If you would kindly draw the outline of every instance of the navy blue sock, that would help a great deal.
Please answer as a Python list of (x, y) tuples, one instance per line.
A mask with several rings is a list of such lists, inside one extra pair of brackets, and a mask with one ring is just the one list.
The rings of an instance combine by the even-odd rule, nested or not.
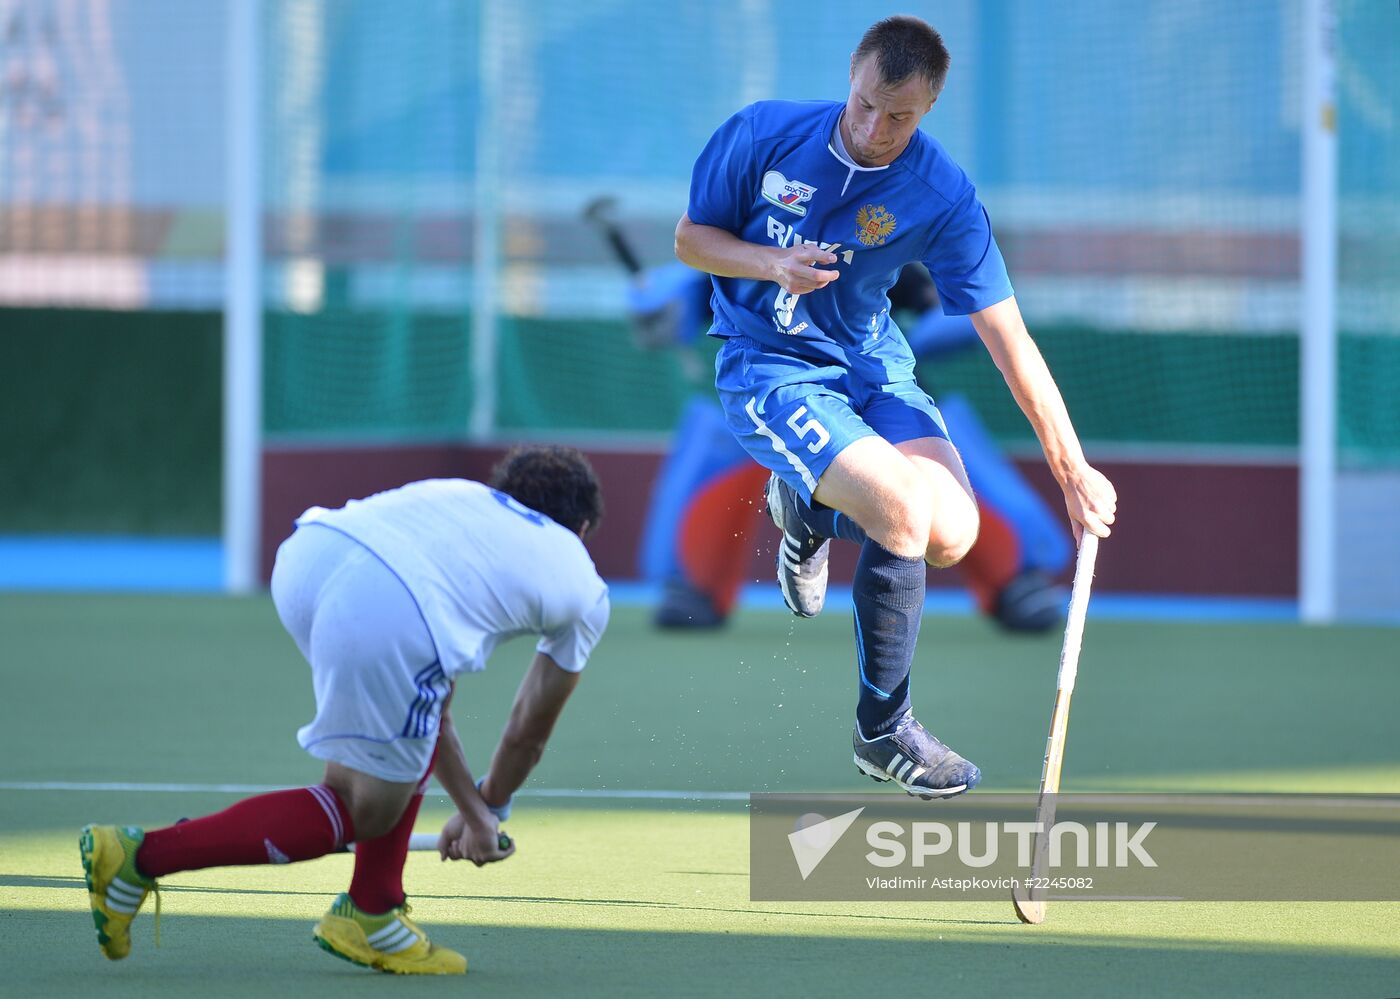
[(869, 740), (885, 733), (910, 706), (909, 677), (922, 616), (927, 568), (922, 558), (896, 555), (870, 539), (863, 544), (853, 579), (854, 618), (859, 677), (858, 723), (861, 734)]
[(814, 500), (806, 504), (799, 497), (796, 505), (799, 517), (807, 528), (822, 537), (829, 538), (839, 538), (861, 544), (866, 542), (867, 536), (863, 528), (847, 515)]

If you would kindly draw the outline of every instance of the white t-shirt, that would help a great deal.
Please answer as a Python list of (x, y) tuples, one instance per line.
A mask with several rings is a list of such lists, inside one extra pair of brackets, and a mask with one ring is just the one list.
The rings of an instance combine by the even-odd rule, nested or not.
[(541, 635), (537, 647), (567, 671), (582, 671), (610, 616), (607, 590), (580, 538), (565, 527), (481, 483), (459, 479), (436, 479), (416, 482), (348, 503), (341, 509), (310, 508), (297, 519), (297, 525), (316, 523), (341, 531), (373, 552), (401, 579), (418, 604), (444, 670), (450, 674), (483, 669), (494, 647), (502, 640), (525, 634)]

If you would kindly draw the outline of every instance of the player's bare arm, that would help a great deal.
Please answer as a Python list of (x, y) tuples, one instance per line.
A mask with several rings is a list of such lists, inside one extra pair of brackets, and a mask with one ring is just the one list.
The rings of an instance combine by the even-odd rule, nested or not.
[(579, 682), (580, 674), (564, 670), (548, 654), (537, 653), (517, 692), (511, 714), (491, 762), (490, 770), (480, 790), (488, 804), (498, 807), (503, 806), (524, 782), (543, 754), (545, 746), (565, 704)]
[(1061, 395), (1040, 352), (1028, 333), (1014, 296), (971, 315), (972, 322), (1037, 435), (1054, 476), (1064, 492), (1068, 513), (1075, 526), (1076, 537), (1083, 527), (1099, 537), (1107, 537), (1115, 520), (1117, 496), (1111, 481), (1087, 463)]
[(807, 294), (825, 287), (839, 277), (839, 272), (817, 266), (837, 263), (837, 256), (814, 245), (804, 244), (782, 248), (747, 242), (722, 228), (694, 223), (684, 214), (676, 227), (675, 248), (677, 258), (689, 266), (717, 276), (775, 282), (790, 294)]
[(467, 859), (479, 866), (504, 859), (514, 852), (514, 843), (506, 839), (507, 846), (503, 849), (498, 820), (476, 787), (451, 717), (445, 704), (441, 718), (434, 774), (459, 810), (445, 825), (439, 837), (438, 849), (441, 859)]

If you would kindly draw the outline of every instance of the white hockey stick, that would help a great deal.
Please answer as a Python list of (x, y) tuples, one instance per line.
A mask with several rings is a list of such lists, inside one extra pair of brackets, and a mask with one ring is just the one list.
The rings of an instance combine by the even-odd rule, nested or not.
[[(438, 834), (434, 833), (414, 833), (410, 835), (409, 851), (428, 852), (437, 852)], [(500, 833), (502, 850), (508, 849), (510, 842), (509, 838), (503, 831)], [(345, 852), (354, 852), (355, 843), (351, 843), (345, 848)]]
[(1059, 791), (1071, 699), (1076, 679), (1085, 619), (1098, 548), (1099, 538), (1085, 530), (1081, 536), (1060, 659), (1056, 693), (1043, 765), (1036, 819), (1038, 829), (1030, 874), (1030, 888), (1019, 884), (1013, 891), (1013, 901), (1017, 917), (1024, 923), (1039, 924), (1045, 919), (1046, 904), (1043, 883), (1047, 868), (1046, 862), (1051, 829), (1055, 819), (1056, 797)]

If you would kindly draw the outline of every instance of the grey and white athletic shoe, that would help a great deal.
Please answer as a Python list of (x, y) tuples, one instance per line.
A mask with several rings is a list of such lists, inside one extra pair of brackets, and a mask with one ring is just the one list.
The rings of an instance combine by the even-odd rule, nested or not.
[(942, 743), (922, 726), (910, 712), (906, 712), (891, 731), (873, 740), (865, 740), (857, 727), (853, 735), (854, 761), (860, 771), (878, 781), (892, 781), (909, 794), (926, 799), (951, 797), (967, 791), (980, 781), (981, 775), (978, 768)]
[(768, 482), (765, 493), (767, 512), (783, 535), (778, 548), (776, 571), (779, 585), (786, 605), (797, 617), (814, 618), (823, 608), (828, 582), (830, 540), (814, 533), (804, 526), (795, 508), (801, 501), (790, 486), (773, 473)]

